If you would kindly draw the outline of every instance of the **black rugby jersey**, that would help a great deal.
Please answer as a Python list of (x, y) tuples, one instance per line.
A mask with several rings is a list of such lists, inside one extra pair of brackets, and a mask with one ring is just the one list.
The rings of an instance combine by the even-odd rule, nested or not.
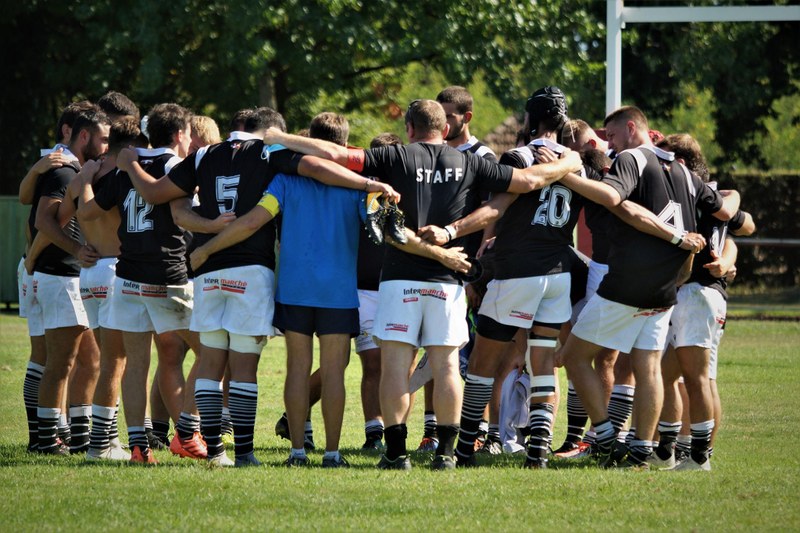
[[(119, 208), (121, 220), (118, 232), (120, 243), (120, 254), (116, 269), (117, 276), (126, 280), (157, 285), (182, 285), (188, 282), (185, 258), (186, 249), (183, 231), (174, 223), (169, 204), (153, 205), (144, 201), (133, 185), (128, 173), (119, 171), (95, 196), (96, 204), (107, 211), (115, 206)], [(181, 159), (171, 150), (164, 148), (149, 150), (137, 149), (139, 163), (145, 171), (153, 177), (160, 178)]]
[[(402, 195), (399, 206), (405, 213), (407, 227), (416, 232), (420, 227), (431, 224), (443, 227), (465, 216), (479, 204), (478, 196), (481, 189), (493, 192), (504, 192), (510, 184), (513, 168), (492, 163), (469, 152), (461, 152), (445, 144), (413, 143), (409, 145), (381, 147), (367, 150), (363, 174), (377, 177), (389, 184)], [(451, 271), (436, 261), (404, 252), (390, 246), (386, 250), (381, 280), (406, 280), (460, 283)], [(465, 239), (459, 238), (451, 242), (448, 246), (465, 246)]]
[[(37, 209), (41, 198), (53, 198), (64, 201), (68, 185), (76, 176), (79, 171), (79, 166), (76, 159), (59, 168), (52, 169), (40, 176), (37, 182), (32, 206), (28, 221), (31, 239), (35, 238), (38, 232), (35, 226)], [(78, 259), (51, 242), (40, 254), (36, 259), (34, 266), (35, 271), (56, 276), (75, 277), (80, 275), (80, 267)], [(84, 242), (76, 217), (72, 217), (63, 229), (70, 237), (79, 242)]]
[[(277, 145), (265, 145), (262, 140), (250, 134), (235, 131), (231, 138), (221, 143), (200, 149), (169, 171), (169, 178), (190, 196), (198, 185), (199, 206), (194, 207), (198, 214), (206, 218), (213, 219), (226, 212), (233, 212), (240, 218), (258, 204), (269, 184), (277, 173), (297, 174), (297, 168), (301, 155)], [(274, 218), (245, 240), (210, 256), (195, 274), (199, 275), (222, 269), (250, 265), (262, 265), (275, 270), (275, 251), (276, 229)], [(215, 235), (194, 232), (194, 246), (201, 246)]]
[[(573, 242), (573, 232), (585, 199), (570, 189), (556, 182), (541, 189), (520, 195), (508, 208), (497, 224), (495, 247), (497, 256), (495, 262), (495, 279), (508, 279), (538, 276), (569, 272), (572, 254), (569, 249)], [(526, 168), (535, 164), (535, 145), (512, 149), (501, 156), (500, 162), (518, 168)]]
[[(496, 154), (486, 145), (480, 142), (475, 136), (471, 136), (468, 141), (456, 147), (459, 151), (472, 153), (492, 162), (497, 162)], [(482, 243), (483, 232), (476, 232), (465, 237), (465, 246), (464, 250), (470, 257), (474, 257), (477, 253)], [(476, 195), (476, 204), (470, 208), (470, 211), (477, 209), (481, 204), (489, 199), (491, 195), (489, 191), (484, 190), (480, 190), (478, 195)]]
[[(738, 211), (730, 221), (724, 222), (712, 216), (705, 215), (699, 218), (697, 231), (707, 239), (707, 246), (697, 253), (694, 259), (692, 273), (686, 283), (694, 283), (713, 288), (718, 291), (727, 299), (727, 283), (724, 278), (717, 278), (711, 275), (709, 270), (702, 266), (713, 261), (712, 252), (718, 256), (722, 255), (728, 230), (736, 230), (742, 227), (745, 217), (743, 211)], [(712, 190), (716, 188), (716, 183), (708, 183)]]
[[(692, 173), (685, 172), (680, 164), (674, 161), (672, 154), (648, 145), (624, 151), (616, 158), (608, 175), (602, 180), (617, 190), (623, 200), (628, 199), (648, 209), (669, 225), (680, 231), (697, 231), (696, 211), (708, 216), (722, 208), (722, 198)], [(610, 234), (609, 270), (598, 288), (598, 294), (606, 299), (638, 308), (659, 308), (673, 306), (676, 301), (676, 276), (689, 253), (666, 241), (639, 231), (615, 217)]]
[(359, 234), (357, 266), (357, 289), (364, 290), (377, 291), (379, 287), (381, 268), (386, 245), (382, 244), (375, 244), (368, 236), (366, 230), (362, 229)]

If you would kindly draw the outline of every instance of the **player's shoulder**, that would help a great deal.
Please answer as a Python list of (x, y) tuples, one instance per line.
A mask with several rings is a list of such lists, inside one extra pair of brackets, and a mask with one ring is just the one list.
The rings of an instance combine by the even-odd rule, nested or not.
[(526, 168), (534, 164), (535, 159), (533, 152), (529, 146), (523, 146), (510, 149), (502, 154), (499, 161), (500, 163), (518, 168)]

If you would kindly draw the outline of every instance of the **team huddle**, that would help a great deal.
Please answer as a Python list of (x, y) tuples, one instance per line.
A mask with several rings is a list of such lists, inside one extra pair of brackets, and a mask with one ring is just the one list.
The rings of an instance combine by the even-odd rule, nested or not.
[[(735, 273), (736, 245), (727, 234), (750, 235), (756, 228), (735, 191), (716, 191), (697, 142), (685, 133), (665, 136), (650, 130), (645, 115), (636, 107), (622, 107), (606, 117), (601, 131), (567, 116), (566, 96), (557, 87), (542, 87), (528, 98), (517, 146), (499, 157), (469, 133), (474, 103), (464, 87), (441, 90), (436, 100), (413, 100), (404, 115), (409, 145), (393, 134), (378, 134), (367, 149), (348, 147), (349, 124), (343, 115), (321, 112), (301, 134), (288, 134), (282, 115), (267, 107), (236, 112), (224, 142), (214, 121), (171, 103), (155, 105), (144, 119), (128, 97), (111, 91), (94, 104), (80, 101), (66, 106), (56, 128), (57, 146), (43, 153), (20, 184), (20, 202), (31, 205), (26, 253), (19, 266), (20, 315), (27, 318), (32, 347), (23, 390), (29, 430), (29, 452), (52, 455), (85, 454), (87, 459), (155, 464), (157, 448), (222, 467), (259, 466), (254, 450), (260, 355), (269, 338), (283, 334), (286, 346), (285, 412), (274, 430), (291, 442), (287, 467), (310, 466), (307, 450), (315, 447), (309, 409), (319, 400), (326, 430), (322, 468), (350, 466), (339, 450), (351, 338), (362, 363), (361, 399), (366, 450), (380, 450), (379, 469), (411, 470), (406, 423), (416, 390), (425, 388), (425, 429), (418, 449), (433, 452), (432, 470), (481, 466), (498, 453), (523, 453), (525, 468), (547, 468), (549, 460), (593, 456), (602, 467), (709, 470), (713, 439), (722, 412), (716, 388), (717, 351), (725, 324), (726, 285)], [(569, 378), (566, 440), (557, 450), (551, 447), (561, 365)], [(591, 260), (573, 249), (573, 234), (582, 211), (593, 239)], [(129, 441), (121, 444), (116, 426), (121, 397)], [(312, 374), (314, 335), (319, 339), (319, 369)], [(186, 377), (183, 362), (189, 348), (196, 358)], [(157, 347), (157, 371), (150, 375), (152, 341)]]

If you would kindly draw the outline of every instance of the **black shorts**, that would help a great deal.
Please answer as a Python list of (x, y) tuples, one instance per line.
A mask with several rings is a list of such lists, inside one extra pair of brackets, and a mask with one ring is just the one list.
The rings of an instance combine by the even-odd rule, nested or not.
[(316, 332), (317, 336), (331, 334), (349, 334), (352, 339), (360, 334), (360, 322), (357, 308), (349, 309), (325, 308), (283, 304), (276, 301), (273, 322), (273, 326), (284, 332), (291, 331), (311, 336)]

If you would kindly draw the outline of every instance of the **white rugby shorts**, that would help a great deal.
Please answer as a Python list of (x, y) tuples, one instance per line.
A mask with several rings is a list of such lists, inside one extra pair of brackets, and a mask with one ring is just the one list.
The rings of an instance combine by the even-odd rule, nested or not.
[(534, 320), (539, 323), (560, 324), (569, 320), (571, 315), (570, 289), (571, 277), (568, 272), (550, 275), (490, 281), (478, 313), (503, 324), (528, 329), (533, 325)]
[(463, 287), (455, 284), (401, 280), (380, 282), (378, 305), (374, 321), (372, 335), (378, 339), (407, 343), (416, 347), (439, 346), (447, 346), (460, 347), (468, 341), (467, 304)]
[(91, 267), (81, 269), (80, 278), (80, 288), (82, 301), (88, 317), (90, 328), (94, 329), (99, 326), (108, 327), (108, 316), (110, 308), (111, 296), (114, 285), (117, 258), (111, 257), (98, 260), (96, 264)]
[(577, 321), (577, 319), (586, 304), (596, 292), (602, 280), (607, 273), (609, 268), (607, 264), (598, 263), (590, 260), (585, 294), (584, 297), (573, 306), (570, 322), (574, 325)]
[(33, 275), (28, 274), (24, 267), (24, 260), (22, 260), (18, 268), (19, 311), (20, 317), (26, 318), (29, 336), (34, 337), (44, 335), (44, 324), (43, 311), (37, 297), (37, 292), (38, 284), (34, 279)]
[(633, 348), (644, 350), (663, 352), (666, 344), (672, 307), (652, 309), (632, 307), (608, 300), (596, 294), (587, 302), (572, 330), (573, 335), (581, 339), (606, 348), (618, 350), (623, 353), (630, 353)]
[(273, 271), (263, 265), (248, 265), (218, 270), (194, 276), (194, 306), (190, 327), (191, 331), (206, 332), (222, 329), (230, 333), (253, 336), (273, 336), (275, 331), (272, 325), (274, 313), (274, 297), (275, 275)]
[(358, 290), (359, 306), (358, 310), (360, 323), (360, 334), (354, 339), (355, 351), (359, 354), (369, 350), (378, 348), (372, 334), (373, 326), (378, 304), (378, 291), (364, 290)]
[(66, 327), (78, 326), (89, 327), (89, 322), (80, 295), (79, 277), (59, 276), (35, 272), (33, 278), (33, 282), (35, 286), (35, 297), (42, 309), (43, 324), (45, 330)]
[(703, 286), (697, 283), (689, 283), (679, 288), (677, 295), (677, 303), (671, 318), (670, 343), (675, 347), (695, 346), (706, 348), (711, 348), (719, 342), (720, 332), (725, 324), (727, 304), (721, 293), (713, 288)]
[(108, 317), (108, 328), (129, 332), (145, 332), (154, 331), (159, 334), (189, 328), (192, 309), (192, 286), (188, 284), (176, 286), (140, 283), (116, 277)]

